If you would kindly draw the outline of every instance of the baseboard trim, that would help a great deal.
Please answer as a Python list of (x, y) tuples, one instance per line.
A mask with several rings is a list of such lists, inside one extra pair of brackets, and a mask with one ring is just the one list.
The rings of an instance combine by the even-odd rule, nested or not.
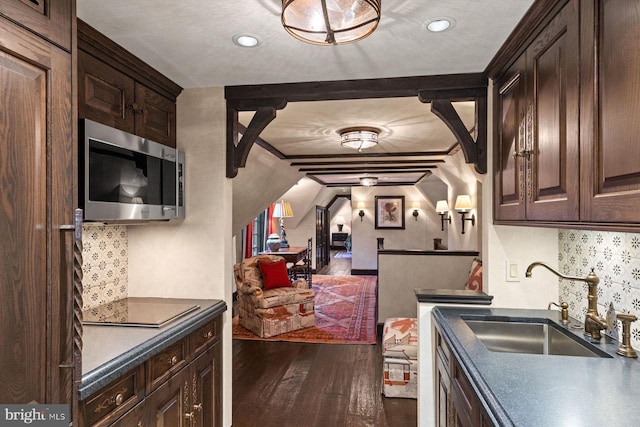
[(377, 323), (377, 336), (379, 340), (382, 340), (384, 327), (384, 323)]
[(373, 270), (363, 269), (352, 269), (351, 271), (351, 275), (373, 276), (378, 276), (378, 271), (377, 269)]

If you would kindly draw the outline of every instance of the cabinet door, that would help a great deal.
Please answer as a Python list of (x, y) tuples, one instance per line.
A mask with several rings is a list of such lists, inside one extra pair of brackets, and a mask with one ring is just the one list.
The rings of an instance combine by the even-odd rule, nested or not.
[(137, 108), (135, 122), (135, 134), (159, 143), (176, 148), (176, 106), (174, 102), (141, 84), (136, 83), (135, 88), (135, 97)]
[(578, 1), (574, 0), (568, 3), (534, 40), (526, 52), (528, 77), (527, 136), (527, 147), (531, 154), (527, 159), (527, 182), (526, 216), (528, 220), (566, 221), (579, 219), (579, 14)]
[(12, 20), (16, 21), (38, 34), (47, 39), (70, 51), (71, 47), (71, 22), (76, 17), (72, 15), (72, 0), (4, 0), (0, 2), (0, 14), (5, 16)]
[(135, 85), (134, 80), (89, 54), (78, 50), (78, 106), (80, 118), (86, 118), (133, 134), (135, 130), (134, 121), (134, 109), (138, 108), (134, 105), (135, 91)]
[(496, 220), (520, 220), (525, 219), (525, 189), (524, 182), (525, 176), (526, 136), (526, 89), (525, 58), (523, 54), (509, 69), (501, 79), (496, 82), (496, 102), (495, 113), (497, 123), (494, 160), (494, 214)]
[(437, 356), (436, 367), (436, 384), (437, 386), (435, 395), (436, 399), (436, 422), (438, 427), (446, 427), (452, 424), (448, 415), (451, 413), (450, 390), (450, 378), (441, 358)]
[(475, 427), (479, 425), (480, 404), (471, 385), (455, 359), (452, 364), (451, 387), (451, 392), (450, 396), (454, 407), (453, 416), (455, 426), (471, 427)]
[(139, 404), (120, 418), (110, 425), (110, 427), (145, 427), (149, 425), (147, 422), (147, 415), (146, 411), (147, 407), (144, 403)]
[(222, 425), (221, 412), (221, 361), (220, 342), (216, 344), (200, 356), (193, 362), (191, 370), (192, 404), (191, 409), (194, 415), (193, 427), (216, 427)]
[(43, 403), (71, 403), (71, 369), (62, 370), (58, 365), (71, 363), (70, 328), (63, 328), (67, 321), (66, 303), (71, 287), (69, 262), (71, 258), (70, 249), (64, 250), (59, 229), (61, 225), (72, 223), (74, 205), (74, 152), (71, 98), (71, 58), (69, 54), (0, 17), (0, 80), (3, 112), (0, 116), (0, 244), (0, 355), (0, 403), (27, 403), (34, 400)]
[(637, 47), (640, 36), (640, 10), (636, 1), (611, 1), (599, 0), (583, 5), (582, 71), (582, 147), (583, 175), (582, 210), (583, 220), (601, 222), (640, 223), (640, 145), (637, 140), (640, 133), (640, 121), (637, 114), (640, 109), (640, 52)]
[(191, 413), (189, 403), (190, 396), (189, 393), (189, 368), (185, 369), (171, 378), (151, 394), (143, 403), (147, 409), (147, 424), (144, 426), (167, 427), (177, 427), (190, 426), (190, 421), (186, 415)]

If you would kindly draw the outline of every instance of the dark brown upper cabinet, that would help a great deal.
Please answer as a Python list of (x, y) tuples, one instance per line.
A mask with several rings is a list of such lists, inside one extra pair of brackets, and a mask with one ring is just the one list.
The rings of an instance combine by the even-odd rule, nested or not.
[(79, 103), (78, 108), (80, 118), (86, 118), (176, 148), (176, 98), (182, 89), (171, 81), (82, 21), (78, 20), (78, 91)]
[(497, 124), (494, 155), (494, 203), (496, 220), (577, 221), (579, 216), (579, 3), (575, 0), (570, 2), (536, 34), (524, 52), (520, 54), (495, 83), (496, 116)]
[(640, 223), (640, 144), (638, 140), (640, 133), (640, 51), (637, 44), (640, 39), (640, 10), (636, 1), (600, 1), (583, 2), (581, 53), (581, 79), (582, 199), (581, 213), (584, 221), (603, 223)]
[(640, 36), (640, 12), (635, 2), (558, 0), (542, 0), (535, 2), (486, 70), (494, 82), (494, 210), (496, 223), (637, 231), (640, 223), (640, 146), (637, 142), (640, 126), (637, 116), (640, 109), (640, 51), (636, 48)]
[(0, 15), (4, 16), (53, 43), (68, 51), (71, 51), (72, 27), (72, 20), (73, 0), (4, 0), (0, 2)]

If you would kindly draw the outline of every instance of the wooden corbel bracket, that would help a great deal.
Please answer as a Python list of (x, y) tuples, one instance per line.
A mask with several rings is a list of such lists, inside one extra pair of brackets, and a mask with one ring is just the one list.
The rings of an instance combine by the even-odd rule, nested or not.
[[(443, 121), (451, 131), (460, 145), (465, 157), (466, 163), (473, 163), (476, 171), (481, 174), (487, 174), (487, 101), (486, 88), (473, 89), (471, 94), (467, 89), (456, 93), (438, 94), (437, 91), (419, 91), (419, 100), (424, 103), (431, 102), (431, 111)], [(474, 99), (476, 103), (475, 131), (475, 141), (465, 126), (459, 115), (452, 104), (452, 97), (457, 101), (470, 99)]]
[[(226, 160), (227, 168), (226, 177), (231, 178), (237, 176), (238, 168), (245, 167), (249, 152), (261, 133), (276, 116), (276, 111), (284, 108), (287, 103), (286, 99), (280, 98), (268, 99), (232, 101), (227, 101), (227, 130), (226, 134), (227, 144)], [(238, 117), (238, 111), (255, 111), (253, 118), (242, 135), (241, 139), (238, 141), (239, 128)]]

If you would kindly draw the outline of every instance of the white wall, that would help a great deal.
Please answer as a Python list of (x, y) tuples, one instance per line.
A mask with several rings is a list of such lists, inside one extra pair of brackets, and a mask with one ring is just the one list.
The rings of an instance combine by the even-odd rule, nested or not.
[[(352, 230), (352, 270), (377, 270), (377, 237), (384, 237), (384, 249), (419, 249), (424, 250), (433, 248), (433, 238), (441, 236), (439, 216), (435, 215), (433, 210), (427, 207), (428, 203), (420, 191), (415, 186), (391, 186), (375, 187), (352, 187), (352, 214), (351, 218)], [(401, 196), (405, 196), (405, 230), (389, 229), (375, 229), (375, 196)], [(414, 201), (420, 201), (419, 215), (416, 221), (412, 215), (412, 206)], [(362, 201), (365, 205), (365, 216), (360, 221), (358, 205)]]
[(344, 220), (342, 232), (345, 233), (351, 233), (352, 226), (351, 224), (352, 216), (352, 212), (351, 201), (346, 198), (339, 198), (331, 208), (330, 211), (330, 222), (329, 233), (335, 233), (339, 232), (338, 227), (336, 220), (337, 216), (342, 216)]
[(177, 104), (177, 135), (178, 147), (186, 152), (186, 219), (177, 222), (128, 227), (129, 237), (129, 296), (184, 297), (226, 300), (229, 309), (223, 316), (223, 425), (231, 426), (232, 378), (231, 302), (232, 298), (232, 198), (231, 181), (226, 178), (225, 156), (226, 112), (223, 88), (186, 89), (179, 97)]
[[(447, 236), (448, 250), (480, 250), (480, 237), (482, 233), (482, 192), (479, 180), (483, 180), (482, 175), (475, 172), (473, 165), (465, 162), (463, 152), (459, 151), (454, 155), (446, 158), (446, 165), (439, 167), (432, 173), (448, 185), (447, 199), (450, 211), (448, 213), (451, 218), (451, 223), (446, 222), (445, 227), (448, 231)], [(475, 214), (475, 226), (470, 221), (465, 221), (465, 234), (462, 234), (462, 226), (461, 215), (454, 209), (457, 196), (464, 194), (470, 195), (474, 208), (465, 218), (469, 218)]]
[[(557, 268), (558, 263), (558, 232), (554, 229), (493, 225), (493, 188), (492, 184), (493, 158), (492, 142), (493, 138), (492, 126), (488, 126), (488, 167), (489, 173), (481, 176), (482, 188), (481, 197), (488, 202), (482, 205), (481, 215), (484, 220), (482, 232), (483, 285), (486, 292), (494, 296), (493, 305), (499, 307), (546, 309), (549, 301), (558, 301), (558, 279), (546, 270), (538, 269), (532, 278), (524, 278), (527, 266), (534, 261), (544, 261)], [(506, 277), (506, 266), (507, 260), (518, 263), (518, 282), (507, 282)], [(489, 113), (488, 122), (492, 124), (492, 88), (489, 87)]]

